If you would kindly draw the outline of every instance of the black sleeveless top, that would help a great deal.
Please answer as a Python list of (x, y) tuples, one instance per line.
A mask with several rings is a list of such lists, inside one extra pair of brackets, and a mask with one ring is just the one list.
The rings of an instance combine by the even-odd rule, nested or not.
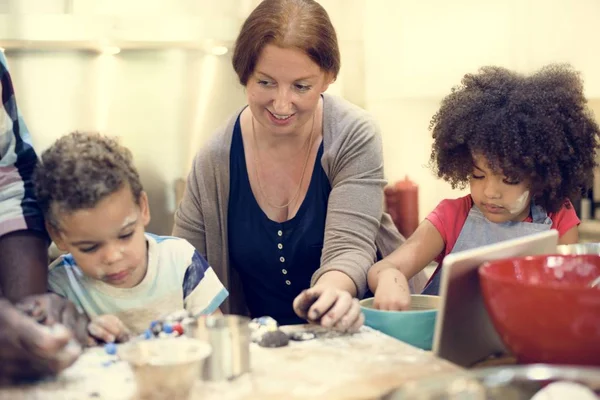
[(263, 316), (270, 316), (276, 319), (280, 325), (306, 323), (294, 314), (292, 304), (294, 299), (301, 291), (310, 287), (311, 276), (320, 266), (329, 194), (332, 188), (320, 162), (323, 154), (323, 143), (319, 148), (307, 193), (296, 215), (291, 219), (281, 223), (270, 220), (258, 205), (251, 188), (246, 165), (239, 115), (234, 128), (230, 157), (230, 193), (228, 209), (228, 235), (230, 263), (240, 275), (248, 308), (252, 318)]

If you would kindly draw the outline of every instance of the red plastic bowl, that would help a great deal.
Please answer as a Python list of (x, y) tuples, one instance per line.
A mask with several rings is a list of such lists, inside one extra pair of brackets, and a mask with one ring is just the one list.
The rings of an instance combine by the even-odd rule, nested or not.
[(545, 255), (499, 260), (484, 263), (479, 269), (479, 273), (484, 301), (493, 323), (497, 331), (506, 345), (521, 363), (542, 363), (588, 365), (600, 365), (600, 287), (589, 287), (589, 283), (600, 275), (600, 255)]

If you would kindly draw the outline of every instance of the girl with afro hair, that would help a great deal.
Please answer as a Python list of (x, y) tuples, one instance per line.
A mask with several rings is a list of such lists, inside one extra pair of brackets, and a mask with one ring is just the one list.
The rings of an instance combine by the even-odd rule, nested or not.
[(586, 193), (591, 184), (600, 129), (586, 105), (581, 78), (569, 65), (548, 65), (529, 77), (498, 67), (483, 67), (478, 73), (465, 75), (462, 84), (445, 97), (438, 112), (433, 117), (429, 128), (434, 132), (430, 165), (437, 175), (455, 188), (470, 188), (470, 194), (460, 198), (443, 200), (427, 217), (408, 240), (394, 252), (373, 266), (368, 273), (369, 288), (375, 293), (374, 307), (386, 310), (402, 310), (410, 308), (410, 293), (406, 282), (434, 260), (439, 264), (424, 290), (424, 294), (438, 295), (442, 261), (447, 254), (474, 248), (551, 229), (558, 230), (560, 244), (577, 243), (579, 220), (571, 203)]

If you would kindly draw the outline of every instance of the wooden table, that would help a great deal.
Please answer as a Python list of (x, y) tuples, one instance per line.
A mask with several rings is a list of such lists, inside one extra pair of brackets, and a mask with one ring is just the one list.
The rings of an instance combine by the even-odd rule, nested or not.
[[(229, 382), (196, 382), (191, 399), (219, 400), (282, 399), (377, 399), (407, 381), (440, 373), (460, 371), (459, 367), (435, 357), (431, 353), (420, 350), (364, 326), (359, 333), (347, 336), (319, 329), (317, 339), (301, 342), (290, 342), (289, 346), (273, 349), (251, 345), (251, 358), (252, 372)], [(128, 365), (107, 354), (100, 348), (88, 349), (77, 363), (54, 379), (32, 385), (15, 387), (0, 390), (0, 399), (20, 400), (45, 399), (93, 399), (128, 400), (134, 398), (135, 386), (131, 370)], [(282, 328), (286, 330), (315, 330), (315, 327), (298, 326)]]

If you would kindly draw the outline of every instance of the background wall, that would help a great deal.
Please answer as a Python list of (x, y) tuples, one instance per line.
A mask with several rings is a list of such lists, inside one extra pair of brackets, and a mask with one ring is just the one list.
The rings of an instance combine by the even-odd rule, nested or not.
[(384, 135), (385, 165), (388, 178), (393, 181), (408, 175), (420, 185), (420, 213), (423, 218), (443, 198), (460, 196), (462, 192), (452, 191), (447, 183), (437, 180), (424, 165), (428, 162), (431, 139), (428, 129), (430, 119), (436, 111), (443, 96), (449, 94), (452, 86), (457, 85), (465, 73), (474, 72), (482, 65), (498, 65), (524, 72), (530, 72), (550, 62), (569, 62), (584, 75), (586, 93), (600, 117), (600, 47), (597, 28), (600, 24), (600, 2), (596, 0), (569, 1), (565, 0), (510, 0), (498, 1), (460, 0), (449, 2), (433, 0), (415, 1), (366, 1), (364, 15), (365, 107), (379, 119)]
[[(36, 147), (41, 153), (56, 137), (73, 130), (97, 130), (119, 136), (132, 150), (150, 196), (153, 220), (149, 230), (162, 234), (170, 232), (175, 205), (173, 185), (177, 179), (186, 176), (193, 155), (225, 118), (245, 103), (245, 94), (231, 68), (231, 46), (242, 22), (259, 0), (9, 0), (0, 2), (0, 47), (5, 48), (13, 75), (18, 102), (30, 128)], [(383, 133), (386, 177), (392, 182), (407, 175), (420, 185), (420, 213), (423, 218), (442, 198), (463, 195), (435, 178), (426, 167), (431, 143), (429, 122), (443, 98), (465, 73), (476, 71), (482, 65), (496, 64), (528, 73), (550, 62), (571, 62), (584, 76), (586, 93), (596, 114), (600, 116), (600, 48), (597, 29), (600, 24), (600, 0), (458, 0), (451, 2), (440, 0), (322, 0), (337, 30), (342, 54), (342, 70), (337, 82), (328, 89), (375, 114)]]

